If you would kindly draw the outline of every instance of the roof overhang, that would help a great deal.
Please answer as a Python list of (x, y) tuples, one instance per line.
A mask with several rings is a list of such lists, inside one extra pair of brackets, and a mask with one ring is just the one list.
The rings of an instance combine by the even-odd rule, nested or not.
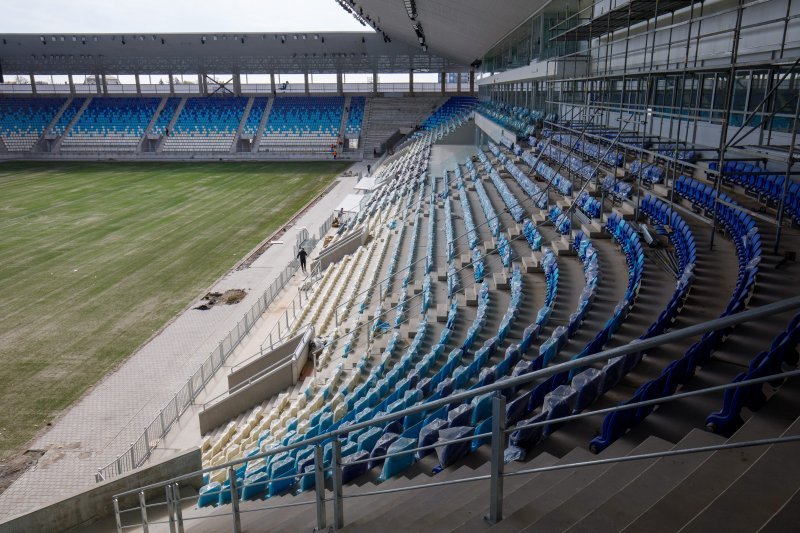
[(0, 69), (6, 73), (49, 75), (54, 74), (92, 74), (96, 73), (119, 74), (270, 73), (326, 73), (341, 72), (356, 73), (425, 71), (436, 72), (458, 72), (468, 70), (468, 66), (401, 41), (388, 40), (381, 33), (365, 32), (257, 33), (125, 34), (0, 34)]

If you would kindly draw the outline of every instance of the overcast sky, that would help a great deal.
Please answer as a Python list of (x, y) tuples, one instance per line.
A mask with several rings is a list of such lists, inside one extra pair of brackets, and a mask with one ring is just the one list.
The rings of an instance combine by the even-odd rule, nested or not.
[(371, 31), (370, 27), (364, 27), (333, 0), (137, 0), (130, 1), (112, 0), (0, 0), (0, 33), (169, 33), (192, 32), (353, 31)]

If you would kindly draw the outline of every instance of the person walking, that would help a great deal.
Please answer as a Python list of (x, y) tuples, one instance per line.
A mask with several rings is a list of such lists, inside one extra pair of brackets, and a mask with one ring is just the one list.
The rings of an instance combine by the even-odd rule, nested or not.
[(371, 166), (369, 163), (367, 166), (367, 174), (368, 176), (371, 175)]
[(299, 251), (297, 256), (299, 259), (301, 268), (303, 273), (306, 273), (306, 264), (307, 252), (301, 247)]

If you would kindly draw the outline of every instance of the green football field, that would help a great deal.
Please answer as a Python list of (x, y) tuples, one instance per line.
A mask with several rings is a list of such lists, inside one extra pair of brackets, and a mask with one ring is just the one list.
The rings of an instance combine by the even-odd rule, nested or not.
[(0, 164), (0, 419), (0, 462), (16, 452), (43, 426), (136, 349), (147, 338), (200, 295), (203, 290), (316, 195), (323, 191), (349, 163), (116, 163)]

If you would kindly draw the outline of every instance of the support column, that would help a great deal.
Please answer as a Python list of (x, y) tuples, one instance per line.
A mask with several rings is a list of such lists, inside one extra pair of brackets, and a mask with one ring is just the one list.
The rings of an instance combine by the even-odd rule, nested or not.
[(102, 91), (101, 88), (101, 78), (99, 73), (96, 73), (95, 76), (96, 93), (100, 95)]
[(456, 90), (457, 94), (461, 94), (462, 90), (462, 73), (460, 72), (456, 74), (457, 80), (457, 86)]
[(33, 72), (29, 74), (32, 94), (35, 95), (37, 94), (37, 90), (35, 82), (35, 78)]
[(442, 71), (440, 80), (441, 82), (441, 88), (440, 86), (441, 91), (441, 95), (444, 96), (446, 92), (447, 77), (447, 73), (444, 71)]
[(276, 95), (275, 80), (274, 72), (270, 72), (270, 80), (271, 92), (273, 97)]
[(305, 94), (309, 94), (309, 77), (307, 72), (305, 72), (304, 75), (304, 90)]
[(202, 95), (204, 94), (204, 88), (203, 90), (204, 83), (204, 79), (202, 74), (198, 74), (198, 86), (199, 94)]
[(141, 95), (140, 77), (138, 73), (134, 74), (135, 79), (136, 93), (137, 95)]
[(469, 88), (470, 94), (474, 94), (475, 72), (476, 71), (472, 70), (471, 70), (469, 74)]
[(373, 93), (376, 94), (378, 93), (378, 72), (374, 70), (373, 75)]
[(71, 96), (72, 95), (76, 94), (76, 91), (73, 76), (72, 74), (68, 74), (68, 80), (70, 92)]
[(414, 93), (414, 73), (412, 68), (409, 72), (409, 93), (413, 95)]
[(341, 72), (337, 72), (336, 74), (337, 92), (340, 96), (343, 95), (343, 76)]
[(104, 95), (108, 95), (108, 92), (107, 79), (105, 74), (102, 74), (102, 90)]
[(234, 92), (235, 96), (241, 96), (241, 77), (239, 73), (233, 75), (233, 80)]
[(175, 93), (174, 82), (174, 78), (172, 74), (169, 74), (168, 78), (169, 82), (170, 91), (170, 95), (174, 95)]

